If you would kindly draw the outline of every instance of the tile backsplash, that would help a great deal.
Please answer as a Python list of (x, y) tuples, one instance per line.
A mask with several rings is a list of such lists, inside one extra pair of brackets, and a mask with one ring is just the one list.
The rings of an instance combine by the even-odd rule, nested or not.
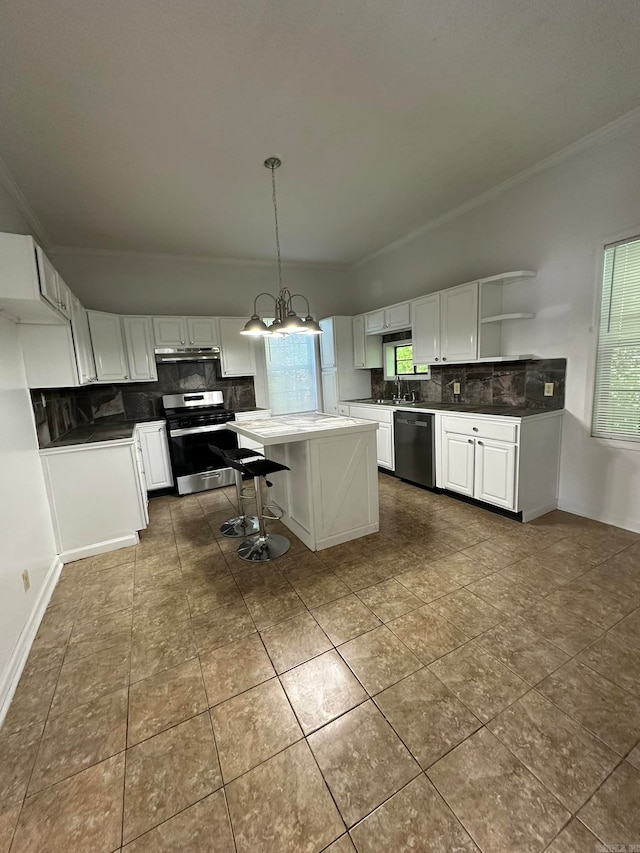
[[(535, 408), (543, 410), (564, 408), (566, 359), (540, 359), (523, 361), (464, 364), (445, 366), (431, 366), (431, 378), (422, 380), (402, 379), (402, 394), (415, 392), (417, 399), (426, 402), (451, 402), (489, 404), (505, 406)], [(390, 399), (395, 395), (395, 383), (384, 381), (382, 369), (371, 370), (372, 377), (372, 397)], [(554, 382), (554, 392), (552, 397), (544, 397), (544, 385), (550, 382)], [(460, 394), (453, 395), (454, 382), (460, 383)]]
[(158, 378), (156, 382), (130, 384), (96, 385), (77, 388), (34, 390), (31, 394), (40, 446), (44, 446), (61, 437), (75, 427), (93, 423), (101, 424), (150, 419), (162, 416), (161, 397), (166, 394), (183, 393), (195, 390), (222, 390), (225, 408), (237, 409), (255, 406), (254, 377), (221, 378), (219, 361), (157, 364)]

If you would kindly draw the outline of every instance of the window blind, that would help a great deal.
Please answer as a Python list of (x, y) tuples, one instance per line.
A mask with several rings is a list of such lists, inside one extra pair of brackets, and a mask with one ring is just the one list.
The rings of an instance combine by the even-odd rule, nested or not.
[(592, 436), (640, 442), (640, 236), (628, 240), (605, 247), (604, 258), (600, 321), (593, 409)]
[(286, 337), (266, 337), (265, 342), (267, 373), (270, 409), (274, 415), (317, 410), (316, 352), (315, 335), (293, 334)]

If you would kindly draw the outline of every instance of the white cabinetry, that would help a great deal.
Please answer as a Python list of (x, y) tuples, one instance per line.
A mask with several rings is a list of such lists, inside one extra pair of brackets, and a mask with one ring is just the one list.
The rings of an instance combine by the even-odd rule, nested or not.
[(431, 364), (440, 360), (440, 337), (441, 333), (440, 306), (440, 292), (413, 300), (411, 314), (412, 320), (413, 364)]
[(71, 307), (71, 327), (73, 335), (78, 374), (80, 384), (85, 384), (97, 381), (96, 368), (92, 345), (87, 311), (76, 296), (71, 293), (70, 297)]
[(40, 324), (62, 324), (66, 322), (59, 304), (58, 276), (52, 264), (30, 236), (14, 234), (0, 233), (0, 309), (10, 318), (19, 323)]
[(256, 372), (255, 341), (251, 336), (241, 335), (241, 331), (246, 323), (246, 318), (235, 318), (223, 317), (219, 319), (221, 358), (221, 372), (223, 377), (246, 376), (253, 376)]
[(557, 503), (559, 458), (562, 416), (562, 412), (551, 412), (519, 419), (497, 418), (469, 415), (445, 415), (441, 417), (442, 443), (442, 470), (438, 480), (439, 486), (511, 511), (521, 512), (523, 521), (528, 521), (555, 508)]
[(515, 489), (516, 445), (504, 442), (493, 441), (488, 439), (475, 439), (475, 477), (474, 490), (476, 498), (508, 509), (515, 509)]
[(96, 366), (98, 381), (113, 382), (128, 380), (129, 376), (120, 316), (104, 312), (88, 311), (88, 318)]
[(394, 448), (393, 417), (393, 409), (384, 407), (364, 406), (349, 406), (349, 417), (378, 422), (378, 428), (376, 432), (377, 452), (377, 464), (381, 467), (391, 470), (395, 469)]
[(472, 497), (474, 496), (474, 466), (475, 462), (474, 439), (459, 435), (445, 432), (443, 442), (444, 488)]
[(145, 498), (141, 490), (134, 440), (102, 442), (44, 450), (40, 452), (58, 549), (65, 562), (135, 544), (138, 540), (137, 532), (145, 527)]
[(150, 318), (145, 316), (122, 316), (122, 329), (124, 337), (128, 368), (128, 378), (132, 381), (157, 381), (157, 371), (155, 361), (152, 324)]
[(354, 346), (352, 317), (335, 316), (323, 319), (319, 322), (324, 331), (320, 338), (320, 353), (321, 357), (323, 402), (322, 410), (329, 414), (338, 414), (338, 401), (368, 397), (371, 393), (370, 375), (354, 368), (353, 361)]
[(218, 318), (212, 317), (186, 317), (186, 324), (187, 340), (189, 345), (207, 347), (219, 346)]
[(441, 358), (443, 362), (461, 361), (466, 362), (477, 359), (478, 299), (478, 282), (451, 288), (440, 293), (441, 301)]
[(381, 309), (375, 311), (369, 312), (364, 315), (365, 323), (365, 330), (366, 334), (384, 334), (396, 331), (409, 329), (411, 326), (411, 302), (403, 302)]
[(136, 438), (141, 453), (144, 477), (147, 491), (171, 487), (173, 483), (165, 421), (156, 421), (136, 425)]
[(213, 317), (155, 316), (153, 320), (153, 330), (155, 345), (159, 347), (202, 346), (218, 346), (219, 342), (218, 325), (218, 318)]
[(155, 344), (158, 347), (176, 347), (185, 346), (187, 341), (186, 318), (182, 317), (164, 316), (153, 318), (153, 325)]
[(380, 336), (367, 335), (365, 332), (365, 315), (361, 314), (352, 317), (353, 349), (353, 361), (355, 369), (369, 369), (382, 367), (382, 340)]

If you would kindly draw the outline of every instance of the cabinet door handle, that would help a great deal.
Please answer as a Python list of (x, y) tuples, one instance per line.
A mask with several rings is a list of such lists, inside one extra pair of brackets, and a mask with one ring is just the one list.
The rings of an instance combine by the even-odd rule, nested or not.
[(181, 340), (181, 344), (184, 345), (185, 343), (185, 341), (183, 340)]
[(126, 375), (125, 374), (124, 379), (128, 380), (130, 378), (128, 377), (130, 376)]
[(473, 444), (474, 442), (474, 440), (472, 439), (468, 439), (468, 443)]
[(479, 446), (483, 446), (483, 442), (480, 440), (479, 439), (477, 443)]
[(439, 358), (437, 357), (435, 357), (435, 361), (438, 362), (439, 360)]
[(473, 426), (475, 427), (472, 428), (474, 432), (478, 432), (478, 427)]
[(446, 361), (447, 360), (446, 357), (442, 357), (442, 361)]

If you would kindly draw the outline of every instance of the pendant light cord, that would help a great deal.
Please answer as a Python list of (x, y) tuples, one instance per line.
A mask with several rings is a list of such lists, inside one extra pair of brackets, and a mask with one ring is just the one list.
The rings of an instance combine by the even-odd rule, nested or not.
[(279, 235), (278, 210), (277, 207), (276, 186), (275, 171), (275, 166), (271, 164), (272, 182), (272, 197), (274, 209), (275, 221), (275, 231), (277, 251), (278, 274), (280, 291), (282, 291), (283, 287), (281, 265), (281, 255)]

